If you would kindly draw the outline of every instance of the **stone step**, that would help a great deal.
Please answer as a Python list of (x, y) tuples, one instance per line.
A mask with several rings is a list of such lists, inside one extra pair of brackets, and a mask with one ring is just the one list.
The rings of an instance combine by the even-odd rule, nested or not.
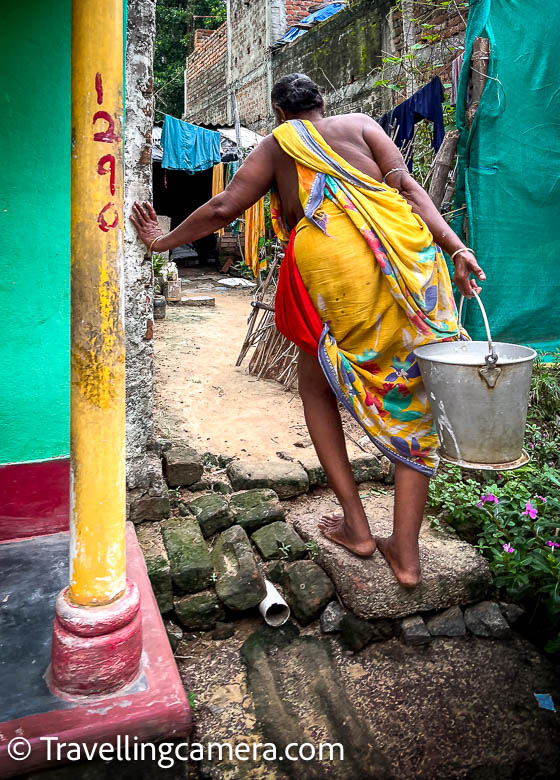
[(293, 497), (307, 492), (309, 488), (309, 480), (306, 472), (298, 462), (278, 461), (261, 462), (248, 460), (238, 460), (230, 463), (227, 468), (227, 474), (235, 491), (262, 488), (268, 488), (275, 491), (281, 499)]
[[(432, 530), (426, 520), (420, 532), (420, 555), (422, 570), (422, 582), (416, 588), (408, 589), (401, 586), (381, 554), (377, 552), (370, 558), (359, 558), (323, 536), (317, 527), (318, 516), (306, 514), (292, 518), (294, 529), (306, 542), (315, 542), (318, 548), (314, 559), (332, 579), (337, 591), (347, 608), (363, 619), (394, 618), (480, 601), (486, 594), (491, 584), (491, 576), (487, 562), (472, 546), (450, 535)], [(392, 497), (380, 495), (367, 503), (371, 529), (374, 536), (388, 537), (392, 530)]]

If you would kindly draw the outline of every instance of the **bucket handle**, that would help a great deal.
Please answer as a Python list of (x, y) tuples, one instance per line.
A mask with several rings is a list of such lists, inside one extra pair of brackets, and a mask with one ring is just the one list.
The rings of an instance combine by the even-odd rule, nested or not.
[[(493, 343), (488, 320), (483, 304), (477, 292), (473, 289), (473, 294), (476, 299), (481, 311), (486, 331), (488, 346), (488, 353), (485, 357), (485, 365), (478, 370), (481, 377), (487, 384), (489, 388), (494, 388), (501, 374), (501, 368), (497, 367), (498, 357)], [(458, 323), (461, 323), (463, 304), (465, 296), (461, 296), (458, 317)]]
[[(488, 366), (493, 366), (498, 362), (498, 357), (493, 343), (488, 320), (486, 312), (478, 293), (473, 289), (473, 294), (480, 308), (482, 315), (486, 332), (488, 344), (488, 354), (485, 358), (485, 361)], [(466, 297), (462, 295), (461, 297), (458, 315), (458, 321), (461, 325), (463, 304)]]

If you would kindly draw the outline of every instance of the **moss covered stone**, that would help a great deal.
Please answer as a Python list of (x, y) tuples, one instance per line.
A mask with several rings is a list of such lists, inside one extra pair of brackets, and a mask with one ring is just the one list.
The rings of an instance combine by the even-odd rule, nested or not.
[(254, 489), (234, 494), (230, 500), (230, 506), (235, 522), (249, 532), (253, 531), (275, 521), (284, 521), (284, 511), (278, 499), (278, 495), (272, 489)]
[(188, 510), (196, 517), (204, 537), (208, 537), (231, 526), (234, 521), (233, 516), (227, 501), (222, 494), (211, 494), (200, 497), (188, 503)]
[(238, 524), (224, 531), (218, 538), (213, 551), (213, 562), (217, 577), (215, 584), (217, 594), (226, 606), (234, 610), (241, 611), (256, 607), (266, 595), (266, 589), (263, 577), (260, 573), (257, 564), (250, 542), (245, 531)]
[(306, 625), (316, 618), (333, 598), (336, 593), (332, 582), (322, 569), (314, 561), (298, 561), (284, 566), (280, 582), (283, 588), (285, 597), (295, 617), (302, 625)]
[(160, 528), (158, 523), (144, 523), (136, 527), (137, 538), (145, 559), (147, 571), (160, 612), (165, 613), (170, 611), (173, 607), (173, 593), (171, 569), (166, 549), (164, 545)]
[(305, 544), (297, 534), (284, 522), (277, 521), (263, 527), (253, 533), (251, 539), (256, 546), (260, 554), (265, 560), (282, 559), (290, 561), (294, 561), (303, 558), (307, 555), (307, 549)]
[(166, 550), (169, 558), (173, 582), (180, 591), (191, 593), (195, 593), (206, 588), (211, 584), (213, 570), (208, 549), (197, 522), (194, 518), (172, 518), (161, 524), (162, 535)]
[(206, 591), (174, 599), (174, 607), (176, 616), (183, 627), (190, 630), (211, 630), (215, 627), (217, 622), (224, 619), (224, 611), (216, 594), (212, 589)]

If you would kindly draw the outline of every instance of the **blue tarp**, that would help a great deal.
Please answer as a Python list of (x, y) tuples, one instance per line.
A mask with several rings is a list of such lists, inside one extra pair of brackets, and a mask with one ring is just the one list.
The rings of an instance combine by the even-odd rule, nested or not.
[[(345, 3), (339, 2), (335, 2), (311, 14), (300, 20), (303, 23), (315, 23), (324, 21), (340, 11), (345, 7)], [(307, 30), (296, 27), (292, 27), (280, 40), (284, 42), (292, 42), (307, 32)]]
[(208, 169), (221, 161), (220, 146), (220, 134), (197, 126), (166, 115), (162, 132), (161, 143), (163, 150), (162, 168), (184, 170), (194, 173)]

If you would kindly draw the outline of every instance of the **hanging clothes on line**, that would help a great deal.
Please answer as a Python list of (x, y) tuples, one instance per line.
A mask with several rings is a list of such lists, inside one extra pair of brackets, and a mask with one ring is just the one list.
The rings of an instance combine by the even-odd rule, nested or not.
[[(225, 188), (224, 181), (225, 167), (223, 163), (218, 163), (213, 168), (212, 191), (212, 198), (223, 192)], [(220, 237), (224, 235), (224, 228), (220, 228), (217, 232)]]
[(192, 173), (209, 169), (221, 161), (220, 146), (220, 134), (166, 115), (163, 127), (161, 142), (163, 149), (162, 168), (184, 170)]
[(264, 198), (261, 198), (258, 202), (245, 211), (245, 264), (252, 269), (255, 278), (257, 278), (260, 271), (266, 270), (265, 233)]
[[(415, 124), (422, 119), (427, 119), (433, 122), (433, 132), (432, 145), (435, 152), (441, 147), (445, 132), (442, 105), (444, 97), (444, 91), (440, 78), (436, 76), (431, 81), (394, 109), (384, 114), (378, 121), (388, 135), (392, 135), (393, 130), (397, 127), (397, 133), (394, 140), (397, 146), (401, 148), (412, 141)], [(411, 154), (408, 160), (408, 169), (412, 171), (413, 158)]]

